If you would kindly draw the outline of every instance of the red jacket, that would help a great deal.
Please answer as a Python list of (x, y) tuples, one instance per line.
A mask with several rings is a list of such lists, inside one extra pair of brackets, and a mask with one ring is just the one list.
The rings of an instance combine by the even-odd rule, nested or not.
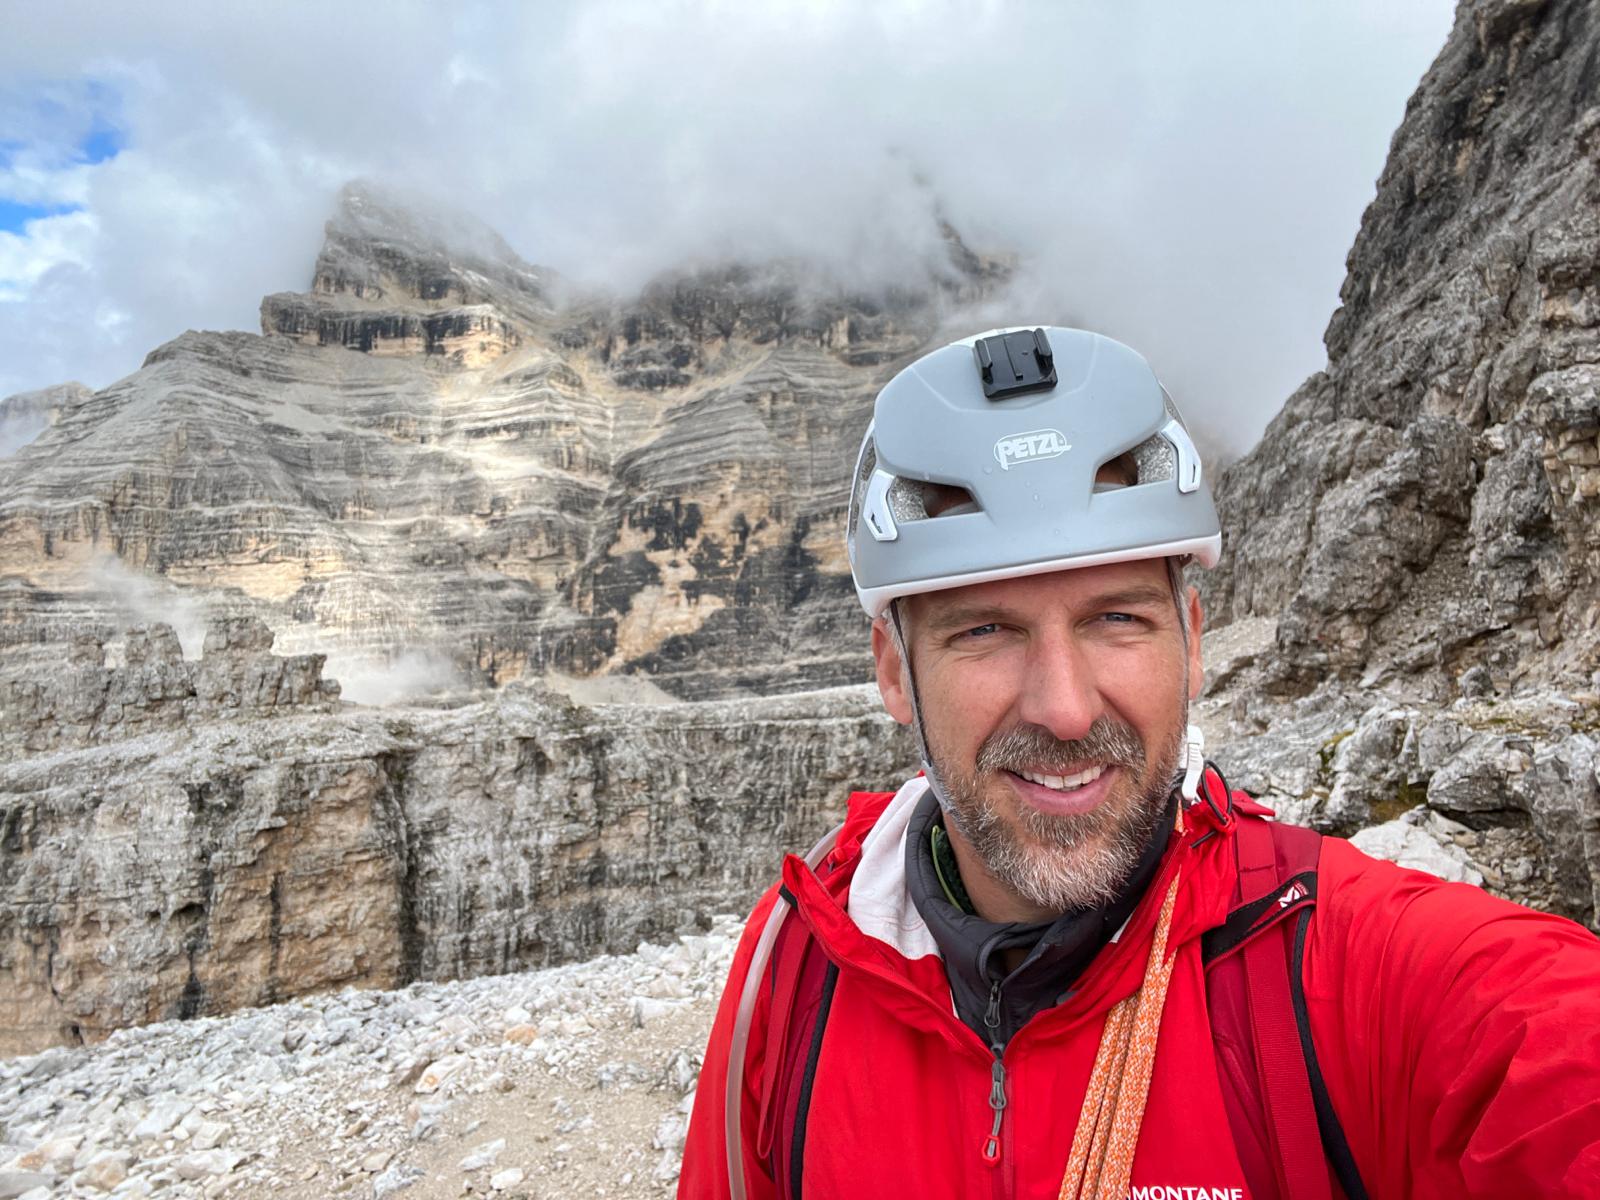
[[(1237, 875), (1229, 825), (1218, 832), (1204, 805), (1194, 808), (1121, 936), (1103, 950), (1063, 1003), (1038, 1015), (1011, 1039), (1004, 1054), (1007, 1099), (997, 1159), (987, 1159), (993, 1057), (980, 1038), (955, 1016), (942, 962), (904, 887), (904, 829), (925, 782), (918, 778), (894, 795), (856, 794), (823, 880), (794, 855), (785, 860), (782, 881), (822, 949), (839, 967), (806, 1118), (803, 1191), (821, 1200), (999, 1196), (1055, 1200), (1106, 1014), (1141, 983), (1160, 900), (1176, 872), (1182, 881), (1169, 938), (1176, 954), (1131, 1183), (1134, 1200), (1252, 1200), (1226, 1119), (1206, 1005), (1199, 937), (1225, 918)], [(1600, 940), (1578, 925), (1369, 857), (1341, 839), (1324, 839), (1303, 976), (1318, 1064), (1372, 1200), (1600, 1196)], [(729, 1047), (739, 993), (777, 886), (759, 901), (738, 947), (704, 1060), (677, 1194), (694, 1200), (729, 1196), (723, 1123)], [(741, 1109), (750, 1200), (769, 1200), (775, 1193), (754, 1149), (771, 988), (762, 987), (751, 1030)]]

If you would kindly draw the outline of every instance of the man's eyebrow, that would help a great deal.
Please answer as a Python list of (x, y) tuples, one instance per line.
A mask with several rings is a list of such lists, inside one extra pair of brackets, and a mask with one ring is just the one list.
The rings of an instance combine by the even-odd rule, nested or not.
[(1011, 610), (999, 605), (962, 605), (930, 615), (928, 625), (933, 632), (942, 633), (955, 629), (973, 628), (1002, 621), (1011, 615)]
[(1092, 601), (1090, 607), (1100, 609), (1165, 605), (1173, 603), (1173, 595), (1170, 589), (1153, 585), (1142, 585), (1097, 596)]

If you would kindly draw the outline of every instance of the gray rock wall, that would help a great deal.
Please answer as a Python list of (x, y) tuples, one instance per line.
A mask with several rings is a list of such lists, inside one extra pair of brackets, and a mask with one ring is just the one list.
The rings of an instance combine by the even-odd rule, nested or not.
[[(743, 911), (774, 875), (783, 851), (805, 847), (839, 818), (850, 789), (897, 786), (915, 755), (868, 689), (848, 689), (751, 702), (580, 708), (548, 692), (519, 688), (453, 709), (328, 710), (327, 691), (289, 659), (242, 668), (218, 645), (197, 665), (150, 652), (114, 672), (92, 717), (54, 707), (35, 718), (34, 730), (56, 723), (51, 749), (0, 762), (0, 1055), (103, 1036), (113, 1028), (260, 1004), (347, 985), (393, 987), (415, 979), (465, 978), (634, 948), (638, 940), (704, 924), (714, 912)], [(196, 691), (225, 676), (240, 702), (196, 706)], [(284, 678), (298, 679), (303, 703), (280, 699)], [(150, 631), (146, 646), (175, 647), (170, 631)], [(107, 722), (114, 704), (128, 715), (120, 728)]]
[(1346, 836), (1405, 816), (1468, 859), (1489, 891), (1600, 928), (1600, 694), (1528, 689), (1502, 697), (1483, 691), (1444, 706), (1388, 689), (1349, 687), (1330, 682), (1289, 704), (1223, 687), (1196, 707), (1211, 752), (1232, 785), (1260, 798), (1284, 818)]
[(1580, 0), (1469, 0), (1459, 6), (1454, 32), (1410, 102), (1349, 258), (1349, 272), (1326, 336), (1329, 364), (1290, 398), (1255, 450), (1225, 473), (1218, 495), (1227, 541), (1223, 565), (1204, 586), (1214, 620), (1278, 617), (1273, 690), (1304, 694), (1329, 675), (1352, 680), (1405, 677), (1408, 687), (1450, 699), (1458, 675), (1483, 664), (1498, 685), (1559, 680), (1583, 684), (1600, 660), (1600, 222), (1600, 79), (1595, 68), (1600, 12)]
[(201, 660), (187, 663), (175, 631), (167, 625), (138, 626), (126, 632), (122, 645), (123, 666), (107, 668), (105, 645), (91, 633), (76, 636), (56, 669), (0, 678), (0, 725), (7, 733), (0, 745), (0, 760), (93, 743), (119, 740), (156, 730), (177, 728), (207, 720), (248, 719), (290, 711), (331, 711), (341, 691), (335, 681), (322, 679), (323, 655), (280, 657), (271, 653), (275, 636), (265, 624), (252, 618), (223, 618), (213, 623), (206, 634)]

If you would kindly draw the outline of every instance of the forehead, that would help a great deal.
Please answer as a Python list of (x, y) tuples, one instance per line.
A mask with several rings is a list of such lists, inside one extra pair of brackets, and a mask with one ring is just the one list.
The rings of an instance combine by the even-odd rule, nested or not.
[(913, 614), (930, 620), (952, 610), (996, 609), (1022, 613), (1073, 608), (1110, 595), (1123, 595), (1152, 590), (1167, 599), (1172, 595), (1165, 559), (1144, 559), (988, 582), (906, 597), (906, 602)]

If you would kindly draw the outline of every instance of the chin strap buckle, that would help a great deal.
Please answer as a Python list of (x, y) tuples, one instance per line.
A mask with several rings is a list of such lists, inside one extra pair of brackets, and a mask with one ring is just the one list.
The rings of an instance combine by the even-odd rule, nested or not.
[(1184, 773), (1181, 789), (1181, 795), (1187, 804), (1193, 804), (1199, 797), (1199, 788), (1205, 765), (1203, 733), (1196, 725), (1187, 726), (1184, 748), (1181, 763)]

